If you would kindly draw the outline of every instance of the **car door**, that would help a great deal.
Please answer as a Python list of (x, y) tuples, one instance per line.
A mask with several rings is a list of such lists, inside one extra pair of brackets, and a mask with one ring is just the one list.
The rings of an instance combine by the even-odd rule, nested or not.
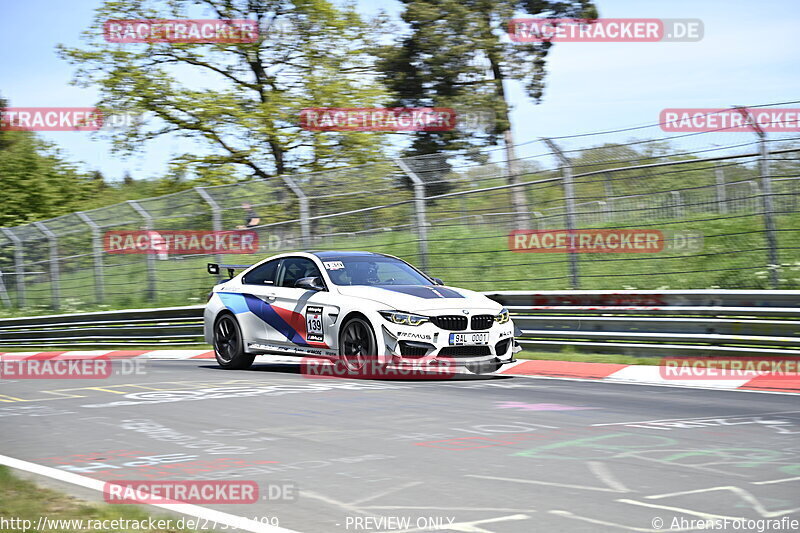
[(338, 307), (334, 305), (330, 294), (327, 290), (317, 291), (294, 287), (297, 280), (306, 277), (317, 277), (324, 281), (322, 274), (314, 261), (306, 257), (290, 256), (282, 259), (277, 272), (272, 308), (276, 315), (270, 331), (270, 342), (274, 344), (282, 344), (289, 350), (306, 353), (317, 353), (334, 345), (333, 340), (335, 336), (332, 330), (332, 321), (338, 313)]
[(269, 342), (271, 328), (268, 321), (273, 313), (270, 309), (275, 299), (275, 284), (280, 258), (262, 264), (249, 271), (242, 277), (241, 288), (242, 294), (247, 300), (247, 306), (252, 313), (241, 314), (237, 317), (240, 321), (246, 342), (255, 342), (261, 344)]

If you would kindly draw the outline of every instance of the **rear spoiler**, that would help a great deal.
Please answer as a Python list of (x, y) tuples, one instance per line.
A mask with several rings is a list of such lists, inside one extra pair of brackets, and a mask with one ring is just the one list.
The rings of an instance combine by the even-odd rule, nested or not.
[(219, 275), (222, 269), (227, 269), (227, 271), (229, 278), (233, 278), (235, 274), (235, 270), (242, 270), (248, 268), (253, 265), (241, 265), (227, 264), (207, 263), (207, 269), (208, 273), (212, 275)]

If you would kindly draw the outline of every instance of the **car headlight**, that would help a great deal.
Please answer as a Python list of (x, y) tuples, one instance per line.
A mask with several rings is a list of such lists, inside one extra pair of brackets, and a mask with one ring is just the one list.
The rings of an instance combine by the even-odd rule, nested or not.
[(387, 320), (395, 324), (417, 326), (429, 320), (427, 316), (397, 311), (380, 311), (380, 314)]
[(510, 314), (508, 310), (509, 309), (503, 308), (499, 314), (495, 316), (495, 321), (500, 324), (503, 324), (509, 322), (510, 318)]

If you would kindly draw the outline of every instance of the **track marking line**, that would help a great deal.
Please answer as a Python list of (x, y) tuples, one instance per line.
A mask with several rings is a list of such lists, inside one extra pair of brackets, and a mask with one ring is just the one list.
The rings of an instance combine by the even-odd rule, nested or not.
[(351, 504), (336, 500), (327, 496), (311, 491), (301, 491), (302, 495), (318, 500), (338, 508), (355, 513), (380, 518), (384, 516), (368, 512), (358, 507)]
[(677, 507), (653, 504), (626, 499), (618, 499), (617, 502), (645, 507), (677, 512), (699, 517), (700, 518), (706, 520), (718, 520), (741, 521), (745, 521), (748, 519), (742, 516), (735, 516), (721, 515)]
[(470, 477), (482, 479), (486, 479), (498, 481), (506, 481), (527, 484), (532, 484), (586, 490), (604, 492), (620, 493), (621, 492), (629, 492), (629, 490), (619, 490), (619, 488), (613, 487), (609, 488), (605, 487), (589, 486), (542, 481), (536, 480), (511, 478), (491, 476), (466, 474), (466, 477)]
[(0, 402), (7, 402), (11, 403), (25, 401), (23, 399), (7, 395), (0, 395)]
[(116, 394), (129, 394), (129, 392), (111, 390), (110, 388), (98, 387), (87, 387), (88, 391), (89, 390), (104, 392)]
[(751, 482), (752, 484), (761, 485), (773, 484), (787, 482), (792, 481), (796, 481), (800, 480), (800, 477), (794, 477), (792, 478), (787, 478), (767, 481), (753, 482)]
[[(293, 530), (262, 523), (239, 516), (192, 504), (144, 504), (191, 516), (253, 533), (300, 533)], [(97, 479), (10, 457), (0, 454), (0, 464), (12, 468), (47, 477), (100, 492), (105, 492), (109, 482)]]
[(713, 492), (730, 492), (751, 505), (752, 508), (764, 518), (773, 518), (800, 511), (800, 507), (796, 508), (777, 511), (768, 511), (755, 496), (745, 489), (735, 486), (720, 486), (715, 487), (655, 495), (646, 496), (647, 499), (657, 499), (696, 494), (703, 494)]
[(610, 488), (617, 490), (619, 492), (632, 492), (632, 490), (627, 488), (625, 485), (614, 476), (606, 464), (598, 461), (588, 461), (588, 466), (589, 468), (595, 476)]
[(359, 505), (379, 498), (408, 488), (422, 484), (422, 482), (407, 482), (409, 483), (402, 484), (382, 492), (373, 494), (367, 497), (357, 500), (350, 502), (350, 505)]
[[(582, 521), (594, 524), (614, 527), (630, 531), (634, 531), (644, 533), (660, 533), (666, 530), (664, 529), (658, 529), (635, 527), (613, 522), (606, 521), (578, 515), (566, 510), (550, 510), (548, 513), (563, 517)], [(669, 532), (680, 532), (697, 531), (697, 528), (669, 528)]]
[[(743, 478), (747, 478), (748, 474), (729, 471), (713, 468), (707, 465), (720, 464), (725, 463), (707, 463), (702, 465), (698, 464), (689, 464), (677, 463), (644, 456), (640, 451), (633, 451), (631, 452), (624, 452), (619, 456), (624, 457), (631, 457), (639, 459), (643, 461), (648, 461), (667, 466), (678, 467), (705, 472), (709, 472), (720, 475), (735, 476)], [(680, 453), (685, 452), (690, 452), (693, 450), (669, 449), (657, 449), (662, 452), (667, 451)]]
[(642, 424), (661, 422), (699, 421), (710, 420), (734, 418), (751, 417), (757, 417), (769, 415), (789, 414), (800, 413), (800, 411), (794, 410), (788, 411), (771, 412), (750, 414), (724, 415), (704, 417), (677, 418), (650, 420), (645, 421), (625, 422), (603, 423), (592, 424), (592, 426), (608, 426), (619, 425)]
[(590, 382), (600, 384), (625, 385), (648, 386), (658, 387), (687, 388), (698, 390), (706, 390), (720, 392), (755, 393), (765, 394), (788, 395), (797, 396), (800, 392), (768, 391), (763, 390), (737, 389), (729, 389), (702, 387), (676, 384), (656, 383), (648, 383), (632, 381), (619, 381), (585, 378), (563, 377), (532, 375), (504, 374), (520, 378), (556, 380), (583, 382)]

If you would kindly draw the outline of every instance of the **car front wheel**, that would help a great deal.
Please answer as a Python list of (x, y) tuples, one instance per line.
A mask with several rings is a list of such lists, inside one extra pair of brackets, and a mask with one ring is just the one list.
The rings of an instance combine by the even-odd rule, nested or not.
[(354, 317), (347, 322), (341, 329), (339, 343), (339, 364), (343, 365), (347, 371), (361, 371), (370, 363), (375, 364), (377, 356), (377, 345), (374, 333), (370, 324), (365, 320), (358, 317)]
[(240, 328), (237, 320), (231, 315), (226, 314), (218, 318), (214, 327), (214, 346), (215, 356), (219, 366), (225, 369), (246, 369), (250, 367), (255, 358), (255, 354), (249, 354), (244, 351), (244, 345)]

